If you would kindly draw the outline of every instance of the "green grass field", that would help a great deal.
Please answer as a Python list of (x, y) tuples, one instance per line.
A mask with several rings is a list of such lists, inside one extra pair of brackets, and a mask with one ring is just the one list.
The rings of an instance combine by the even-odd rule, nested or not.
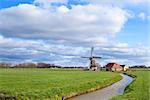
[(150, 100), (150, 71), (143, 71), (140, 70), (131, 72), (128, 73), (136, 76), (136, 80), (134, 81), (133, 82), (133, 83), (126, 88), (124, 95), (118, 96), (113, 98), (112, 100)]
[(109, 85), (121, 79), (121, 77), (118, 73), (106, 72), (95, 72), (91, 71), (71, 70), (59, 70), (41, 69), (0, 69), (0, 98), (7, 95), (13, 97), (20, 100), (21, 99), (25, 100), (29, 99), (36, 100), (34, 99), (39, 99), (44, 100), (42, 99), (59, 100), (63, 98), (61, 97), (66, 97), (80, 93), (84, 93), (84, 92), (92, 90), (97, 88), (101, 88)]

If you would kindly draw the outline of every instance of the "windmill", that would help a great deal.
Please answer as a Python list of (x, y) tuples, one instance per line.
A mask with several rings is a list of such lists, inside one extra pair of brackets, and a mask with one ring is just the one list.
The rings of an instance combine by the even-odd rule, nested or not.
[(97, 70), (99, 65), (96, 63), (96, 59), (101, 59), (103, 57), (93, 56), (94, 47), (91, 47), (91, 53), (90, 57), (81, 57), (84, 58), (88, 58), (90, 61), (90, 66), (89, 67), (90, 69), (95, 71), (96, 70)]

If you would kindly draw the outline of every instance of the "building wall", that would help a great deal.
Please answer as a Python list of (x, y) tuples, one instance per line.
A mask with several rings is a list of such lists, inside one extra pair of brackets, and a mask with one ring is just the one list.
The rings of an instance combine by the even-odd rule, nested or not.
[(110, 69), (113, 71), (122, 71), (123, 69), (120, 65), (116, 64)]
[(110, 63), (106, 65), (106, 70), (109, 71), (123, 71), (124, 70), (123, 67), (116, 63), (112, 64), (113, 63)]
[(96, 70), (99, 68), (95, 67), (91, 67), (91, 70), (95, 71)]
[(125, 66), (124, 68), (124, 72), (125, 71), (129, 70), (129, 66)]

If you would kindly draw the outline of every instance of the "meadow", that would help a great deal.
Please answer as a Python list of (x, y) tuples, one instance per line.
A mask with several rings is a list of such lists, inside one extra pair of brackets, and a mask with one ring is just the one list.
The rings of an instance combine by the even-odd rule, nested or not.
[(65, 70), (39, 69), (25, 69), (16, 68), (12, 69), (0, 69), (0, 99), (4, 98), (9, 97), (12, 99), (16, 99), (29, 100), (29, 99), (33, 100), (37, 99), (41, 100), (45, 99), (56, 100), (60, 100), (63, 98), (69, 97), (77, 94), (84, 93), (85, 93), (92, 90), (108, 86), (115, 82), (120, 80), (121, 76), (117, 73), (107, 72), (103, 71), (95, 72), (91, 71), (73, 70)]
[(137, 70), (128, 72), (128, 74), (129, 74), (136, 77), (132, 84), (127, 87), (124, 94), (116, 97), (112, 98), (112, 100), (150, 100), (150, 69), (149, 71), (147, 70), (143, 70), (139, 69)]

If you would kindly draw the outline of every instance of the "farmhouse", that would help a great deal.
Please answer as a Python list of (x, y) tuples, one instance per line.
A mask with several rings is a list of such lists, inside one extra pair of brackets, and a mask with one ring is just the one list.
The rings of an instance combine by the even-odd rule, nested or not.
[(116, 63), (109, 63), (105, 66), (107, 71), (122, 71), (123, 69), (123, 67)]
[(129, 66), (125, 65), (119, 65), (123, 67), (123, 71), (125, 71), (129, 70)]

